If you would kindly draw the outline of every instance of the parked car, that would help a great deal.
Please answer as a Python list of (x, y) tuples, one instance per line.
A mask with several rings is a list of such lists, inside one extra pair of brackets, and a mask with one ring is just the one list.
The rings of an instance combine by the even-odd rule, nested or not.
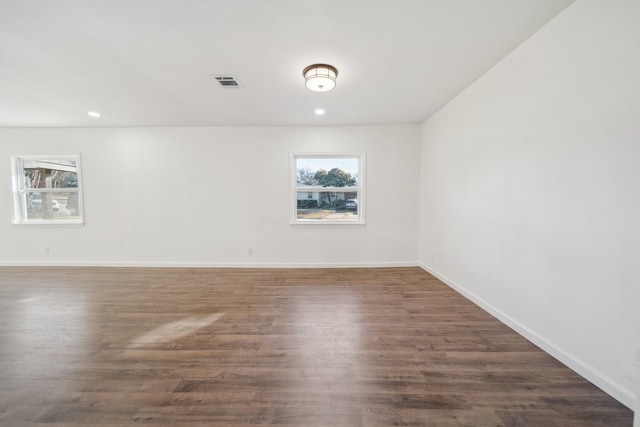
[[(31, 201), (31, 205), (32, 209), (37, 210), (41, 210), (42, 208), (42, 198), (41, 194), (34, 194), (32, 199)], [(59, 211), (60, 207), (60, 202), (55, 199), (51, 199), (52, 209), (54, 212)]]
[(348, 199), (346, 202), (345, 206), (348, 210), (349, 209), (357, 210), (358, 206), (358, 201), (355, 199)]

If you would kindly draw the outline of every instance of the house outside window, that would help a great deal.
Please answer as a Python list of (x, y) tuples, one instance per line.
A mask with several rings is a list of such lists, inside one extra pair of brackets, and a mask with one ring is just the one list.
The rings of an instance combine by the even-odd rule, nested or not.
[(83, 224), (82, 193), (81, 189), (80, 160), (78, 155), (52, 155), (48, 156), (12, 156), (14, 216), (12, 221), (16, 224)]
[(292, 154), (291, 164), (292, 200), (292, 224), (364, 224), (364, 154)]

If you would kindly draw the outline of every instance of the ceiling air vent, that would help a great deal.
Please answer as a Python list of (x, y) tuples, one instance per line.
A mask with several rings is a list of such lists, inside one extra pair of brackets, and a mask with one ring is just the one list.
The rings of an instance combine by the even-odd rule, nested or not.
[(233, 76), (229, 75), (213, 75), (214, 78), (222, 88), (229, 89), (234, 89), (241, 88), (241, 86), (238, 80), (238, 79)]

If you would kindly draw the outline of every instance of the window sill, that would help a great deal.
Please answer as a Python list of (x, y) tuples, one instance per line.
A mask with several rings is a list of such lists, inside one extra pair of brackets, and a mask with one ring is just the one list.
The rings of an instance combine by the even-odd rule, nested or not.
[(61, 221), (51, 220), (30, 220), (28, 221), (14, 221), (12, 225), (19, 226), (45, 226), (43, 227), (52, 226), (62, 226), (81, 227), (85, 226), (83, 221), (73, 221), (65, 220)]
[(299, 220), (295, 221), (291, 221), (289, 226), (300, 227), (324, 227), (328, 226), (345, 227), (361, 227), (365, 226), (365, 222), (361, 221), (349, 221), (351, 222), (343, 221), (333, 221), (311, 220)]

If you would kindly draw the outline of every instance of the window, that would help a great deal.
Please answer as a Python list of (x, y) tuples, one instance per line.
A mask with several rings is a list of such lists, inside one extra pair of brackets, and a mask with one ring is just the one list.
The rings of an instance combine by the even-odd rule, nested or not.
[(292, 200), (292, 224), (364, 224), (364, 154), (293, 154), (291, 162)]
[(16, 156), (12, 158), (13, 174), (14, 223), (19, 224), (83, 224), (83, 218), (79, 155), (66, 155), (64, 156)]

